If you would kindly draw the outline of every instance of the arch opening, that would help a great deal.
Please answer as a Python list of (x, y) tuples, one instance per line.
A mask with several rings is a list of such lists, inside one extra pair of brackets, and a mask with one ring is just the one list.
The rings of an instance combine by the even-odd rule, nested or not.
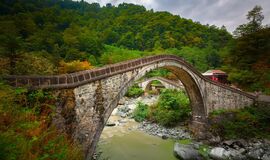
[(95, 139), (91, 144), (91, 146), (95, 146), (93, 150), (91, 148), (93, 147), (90, 147), (88, 151), (88, 155), (93, 155), (96, 145), (105, 126), (109, 118), (113, 111), (117, 106), (118, 102), (126, 93), (129, 87), (135, 84), (136, 80), (137, 80), (143, 77), (148, 71), (159, 68), (163, 68), (167, 69), (173, 73), (182, 83), (188, 96), (190, 101), (190, 105), (192, 112), (192, 121), (196, 121), (200, 122), (205, 123), (206, 118), (206, 114), (207, 112), (204, 106), (204, 103), (200, 88), (194, 77), (186, 69), (181, 67), (181, 65), (168, 65), (165, 63), (160, 63), (160, 64), (152, 66), (146, 67), (142, 69), (141, 68), (132, 72), (136, 72), (135, 76), (131, 77), (121, 88), (119, 92), (112, 102), (109, 105), (105, 111), (102, 118), (102, 123), (99, 123), (99, 125), (97, 131), (94, 135)]
[(166, 85), (162, 84), (164, 83), (158, 80), (150, 80), (146, 86), (144, 90), (145, 94), (148, 94), (152, 92), (152, 94), (160, 94), (160, 93), (162, 89), (166, 88)]

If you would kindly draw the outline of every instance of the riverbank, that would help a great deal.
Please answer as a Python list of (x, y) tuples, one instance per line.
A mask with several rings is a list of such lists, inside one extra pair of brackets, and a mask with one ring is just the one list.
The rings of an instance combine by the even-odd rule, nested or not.
[(132, 99), (126, 98), (120, 102), (120, 106), (114, 111), (108, 122), (108, 126), (105, 127), (101, 137), (98, 150), (102, 152), (100, 159), (109, 159), (113, 160), (120, 159), (127, 160), (132, 159), (136, 160), (159, 159), (156, 157), (161, 157), (166, 160), (179, 158), (186, 159), (253, 159), (270, 160), (270, 144), (269, 140), (255, 139), (246, 140), (242, 139), (237, 139), (222, 141), (218, 136), (218, 140), (216, 144), (210, 144), (206, 142), (195, 141), (185, 125), (183, 125), (173, 128), (166, 128), (162, 126), (148, 122), (136, 123), (132, 117), (132, 113), (135, 108), (138, 101), (142, 101), (144, 103), (153, 104), (157, 100), (158, 96), (149, 96)]

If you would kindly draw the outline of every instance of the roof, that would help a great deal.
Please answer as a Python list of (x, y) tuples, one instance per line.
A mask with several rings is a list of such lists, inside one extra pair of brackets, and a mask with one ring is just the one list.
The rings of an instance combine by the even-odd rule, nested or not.
[(206, 76), (209, 75), (218, 74), (221, 75), (219, 74), (226, 75), (226, 72), (219, 70), (209, 70), (205, 72), (202, 74)]

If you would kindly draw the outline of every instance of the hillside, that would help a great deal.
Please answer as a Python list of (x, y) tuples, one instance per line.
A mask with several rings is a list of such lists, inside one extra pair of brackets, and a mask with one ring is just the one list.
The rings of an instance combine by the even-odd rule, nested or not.
[[(0, 27), (1, 37), (0, 49), (2, 74), (55, 74), (59, 73), (59, 62), (62, 60), (66, 62), (71, 62), (75, 60), (86, 61), (91, 62), (90, 66), (111, 63), (113, 63), (109, 60), (104, 62), (104, 56), (113, 52), (104, 45), (108, 45), (131, 50), (146, 51), (151, 53), (140, 54), (140, 56), (159, 53), (164, 53), (164, 49), (174, 48), (180, 51), (187, 52), (191, 52), (184, 55), (199, 69), (203, 71), (211, 67), (215, 67), (219, 66), (219, 51), (223, 49), (232, 38), (225, 28), (220, 29), (215, 26), (203, 25), (197, 22), (177, 16), (167, 12), (155, 12), (152, 10), (147, 10), (142, 6), (124, 3), (117, 6), (108, 5), (102, 8), (98, 3), (89, 4), (83, 1), (79, 2), (75, 2), (70, 0), (57, 0), (35, 1), (15, 0), (13, 1), (0, 1), (1, 17)], [(130, 51), (118, 58), (122, 60), (135, 58)], [(199, 60), (205, 62), (204, 67), (194, 64)], [(41, 66), (45, 63), (48, 67), (46, 69)], [(195, 54), (197, 58), (190, 58)], [(209, 66), (208, 61), (213, 61)]]

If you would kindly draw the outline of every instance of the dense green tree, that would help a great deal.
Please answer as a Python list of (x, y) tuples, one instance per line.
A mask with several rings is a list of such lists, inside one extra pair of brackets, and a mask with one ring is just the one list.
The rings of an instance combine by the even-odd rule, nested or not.
[(261, 29), (262, 27), (262, 22), (264, 18), (264, 15), (262, 15), (262, 7), (257, 5), (252, 9), (252, 10), (248, 12), (247, 16), (247, 20), (249, 20), (250, 21), (246, 24), (243, 24), (237, 27), (238, 28), (234, 31), (234, 35), (237, 37), (242, 36), (253, 33)]
[(4, 21), (0, 22), (0, 42), (1, 40), (0, 47), (0, 56), (4, 56), (9, 58), (10, 68), (11, 75), (13, 73), (16, 63), (16, 61), (18, 57), (20, 52), (19, 49), (21, 48), (22, 44), (22, 37), (20, 37), (19, 32), (19, 31), (16, 27), (14, 21)]
[[(56, 58), (50, 61), (56, 66), (61, 59), (68, 61), (79, 60), (96, 59), (97, 64), (99, 59), (102, 64), (106, 63), (113, 63), (125, 60), (162, 52), (174, 48), (179, 52), (177, 55), (184, 57), (200, 70), (205, 71), (206, 69), (219, 66), (218, 62), (218, 57), (219, 51), (223, 49), (232, 38), (224, 27), (220, 29), (215, 26), (203, 25), (197, 22), (185, 19), (167, 12), (155, 12), (138, 5), (123, 3), (117, 6), (109, 5), (102, 7), (97, 3), (90, 4), (85, 1), (59, 0), (30, 1), (20, 0), (15, 0), (11, 1), (0, 1), (1, 39), (0, 50), (3, 57), (10, 57), (13, 67), (16, 60), (20, 61), (19, 53), (29, 54), (46, 52)], [(120, 49), (112, 49), (112, 47), (103, 47), (109, 45), (122, 48)], [(211, 48), (215, 51), (210, 51), (206, 53), (207, 48)], [(128, 51), (123, 48), (140, 51)]]
[(256, 90), (260, 90), (266, 93), (270, 94), (270, 64), (270, 30), (269, 26), (261, 26), (263, 16), (261, 12), (262, 8), (256, 5), (248, 14), (247, 19), (250, 20), (247, 24), (240, 25), (236, 30), (237, 33), (240, 33), (234, 41), (230, 53), (226, 55), (225, 62), (225, 68), (230, 72), (229, 76), (229, 80), (241, 87), (245, 89), (253, 91)]

